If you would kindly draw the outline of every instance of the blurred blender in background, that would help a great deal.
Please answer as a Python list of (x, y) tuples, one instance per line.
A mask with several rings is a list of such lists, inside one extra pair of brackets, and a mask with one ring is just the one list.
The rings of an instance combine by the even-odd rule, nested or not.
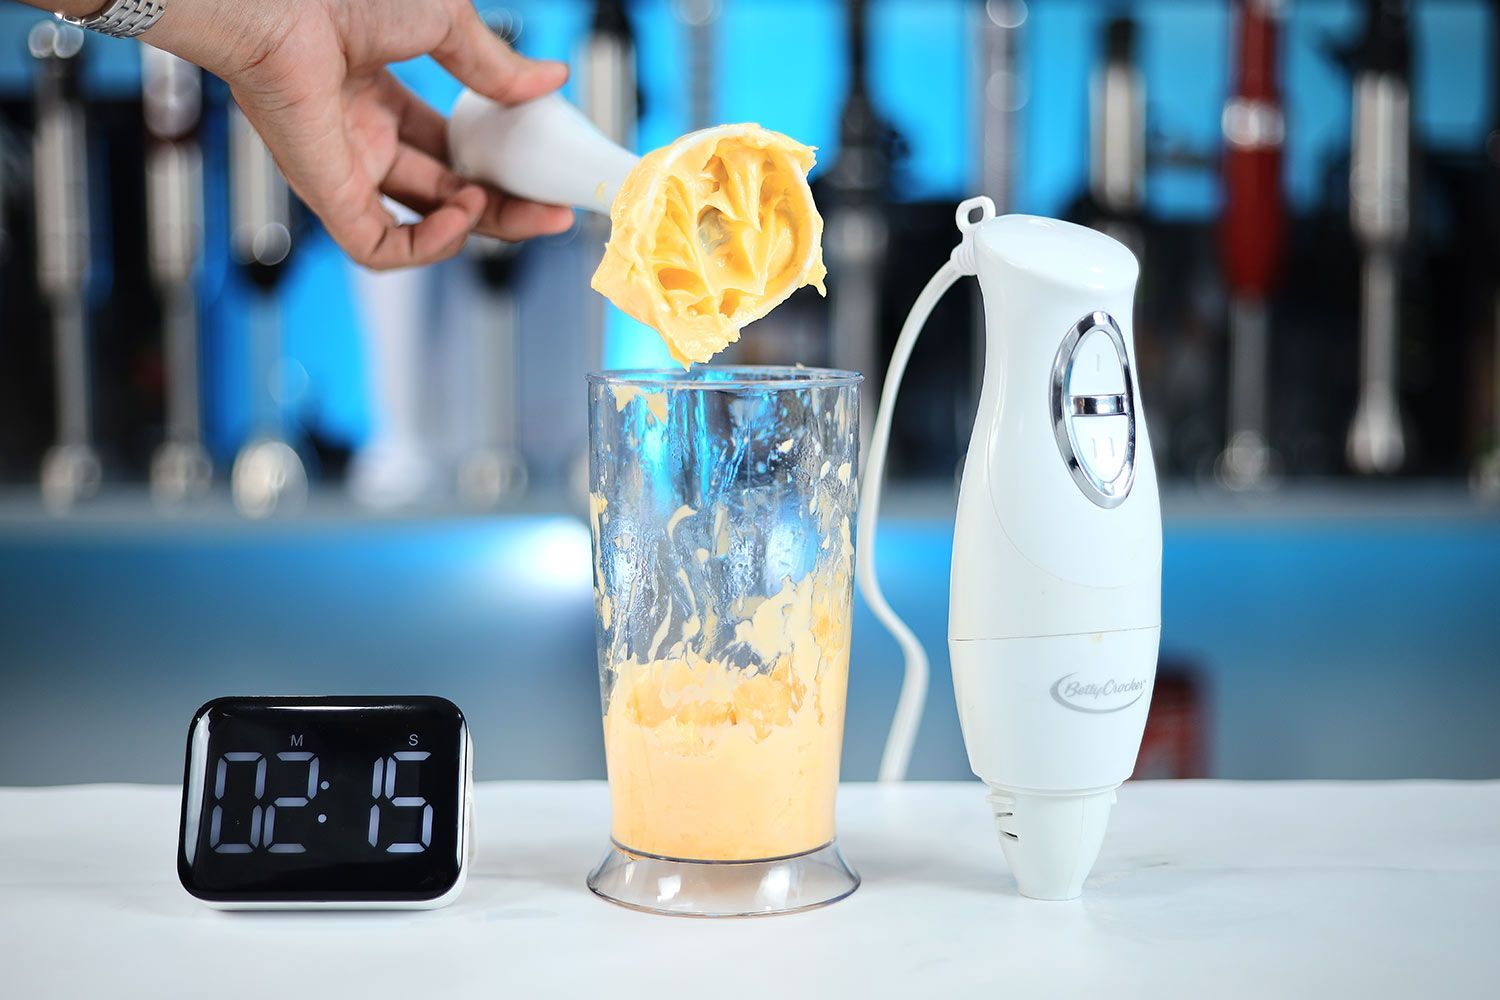
[[(636, 43), (625, 0), (594, 0), (591, 26), (585, 38), (577, 65), (581, 109), (608, 139), (628, 150), (634, 150), (640, 109)], [(610, 236), (610, 218), (594, 213), (583, 213), (579, 221), (578, 263), (581, 273), (580, 288), (586, 288), (603, 255), (603, 249)], [(586, 295), (582, 314), (586, 365), (589, 370), (605, 368), (604, 350), (607, 304), (600, 296)], [(585, 441), (570, 470), (571, 485), (586, 494), (589, 475), (589, 452)]]
[[(522, 389), (517, 269), (524, 247), (519, 243), (478, 235), (470, 239), (465, 255), (473, 262), (473, 275), (477, 288), (464, 326), (469, 340), (466, 360), (472, 393), (465, 419), (470, 432), (458, 464), (457, 489), (460, 502), (470, 509), (487, 510), (519, 495), (528, 487), (529, 471), (520, 446), (521, 393)], [(517, 48), (521, 25), (521, 15), (507, 8), (494, 8), (483, 11), (487, 25), (512, 48)]]
[(1363, 256), (1361, 280), (1361, 338), (1359, 402), (1346, 438), (1349, 466), (1361, 474), (1388, 474), (1401, 470), (1408, 452), (1400, 399), (1400, 362), (1402, 258), (1410, 227), (1411, 165), (1410, 32), (1406, 0), (1367, 0), (1365, 33), (1353, 54), (1353, 100), (1349, 194), (1351, 224)]
[[(1480, 453), (1471, 470), (1471, 485), (1477, 495), (1491, 501), (1500, 501), (1500, 253), (1492, 253), (1489, 260), (1490, 290), (1490, 313), (1486, 339), (1489, 347), (1488, 397), (1489, 419), (1485, 437), (1481, 438)], [(1492, 72), (1491, 127), (1485, 141), (1485, 172), (1489, 205), (1489, 231), (1492, 248), (1500, 246), (1500, 71)], [(1490, 54), (1492, 59), (1500, 63), (1500, 15), (1490, 19)]]
[(1285, 124), (1278, 79), (1280, 0), (1238, 0), (1235, 6), (1236, 31), (1233, 54), (1233, 90), (1222, 114), (1224, 204), (1221, 234), (1225, 279), (1229, 295), (1228, 441), (1216, 467), (1221, 483), (1236, 490), (1270, 486), (1278, 473), (1278, 462), (1270, 443), (1270, 300), (1282, 262), (1285, 224), (1281, 174)]
[(203, 443), (198, 310), (196, 282), (203, 237), (203, 162), (197, 136), (202, 107), (201, 70), (163, 50), (141, 45), (143, 107), (149, 142), (146, 170), (150, 267), (162, 305), (165, 370), (166, 437), (153, 454), (150, 470), (151, 493), (158, 503), (171, 505), (202, 496), (211, 484), (212, 464)]
[(307, 500), (308, 478), (302, 458), (290, 442), (284, 407), (287, 383), (282, 344), (282, 318), (279, 291), (285, 279), (292, 250), (292, 195), (268, 148), (237, 106), (230, 111), (230, 144), (231, 241), (234, 256), (252, 287), (249, 322), (252, 427), (250, 437), (240, 448), (231, 471), (231, 491), (236, 507), (247, 517), (260, 518), (299, 509)]
[(80, 89), (84, 33), (72, 25), (44, 20), (31, 30), (27, 45), (37, 68), (36, 119), (33, 146), (37, 279), (50, 315), (53, 351), (56, 420), (53, 446), (46, 452), (41, 472), (41, 487), (45, 506), (57, 513), (97, 493), (102, 477), (100, 459), (94, 444), (91, 337), (89, 332), (91, 241), (85, 108)]
[[(829, 195), (824, 242), (828, 268), (830, 326), (828, 354), (832, 367), (874, 376), (879, 364), (880, 286), (891, 236), (887, 208), (891, 196), (892, 164), (901, 139), (873, 105), (868, 82), (867, 0), (847, 0), (847, 50), (849, 62), (849, 86), (839, 118), (839, 153), (824, 177)], [(869, 442), (876, 407), (870, 398), (860, 414), (861, 444)]]
[[(992, 198), (998, 215), (1013, 212), (1021, 143), (1022, 109), (1025, 103), (1024, 78), (1021, 65), (1023, 29), (1029, 12), (1024, 0), (977, 0), (976, 8), (979, 97), (975, 102), (978, 143), (978, 191)], [(958, 440), (963, 440), (972, 428), (983, 383), (983, 365), (972, 364), (969, 376), (969, 398), (955, 406), (955, 425)], [(984, 355), (987, 335), (982, 298), (975, 294), (972, 299), (971, 355), (976, 358)]]

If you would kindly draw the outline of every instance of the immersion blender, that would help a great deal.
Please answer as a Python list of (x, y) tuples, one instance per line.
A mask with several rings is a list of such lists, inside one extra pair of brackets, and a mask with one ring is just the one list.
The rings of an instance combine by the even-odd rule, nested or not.
[(60, 512), (98, 492), (102, 470), (93, 439), (91, 364), (87, 309), (90, 256), (90, 232), (85, 111), (80, 91), (80, 57), (85, 36), (78, 27), (57, 21), (43, 21), (35, 26), (28, 37), (29, 52), (37, 62), (36, 119), (33, 156), (38, 284), (47, 301), (52, 327), (56, 405), (55, 444), (45, 453), (41, 473), (41, 491), (47, 508)]
[(1369, 0), (1366, 33), (1356, 53), (1350, 171), (1350, 207), (1352, 228), (1363, 253), (1361, 284), (1361, 349), (1359, 401), (1346, 440), (1347, 459), (1358, 473), (1396, 473), (1405, 462), (1406, 442), (1399, 402), (1399, 379), (1401, 255), (1409, 230), (1411, 112), (1409, 87), (1410, 43), (1406, 0)]
[(1234, 90), (1223, 111), (1225, 205), (1220, 234), (1226, 283), (1230, 292), (1229, 321), (1228, 430), (1226, 446), (1216, 466), (1220, 481), (1234, 489), (1252, 489), (1271, 484), (1279, 465), (1269, 443), (1269, 374), (1270, 340), (1268, 302), (1281, 261), (1284, 223), (1280, 182), (1285, 129), (1277, 79), (1277, 41), (1280, 0), (1241, 0), (1237, 5), (1238, 28)]
[(231, 492), (237, 508), (248, 517), (259, 518), (303, 504), (309, 486), (303, 460), (286, 440), (281, 409), (281, 322), (276, 294), (291, 252), (291, 192), (264, 143), (237, 106), (230, 111), (230, 168), (232, 244), (236, 258), (254, 285), (250, 321), (251, 367), (254, 422), (251, 439), (240, 448), (231, 471)]
[[(517, 264), (522, 249), (519, 243), (484, 237), (470, 239), (466, 253), (475, 270), (477, 308), (471, 309), (466, 328), (472, 377), (472, 417), (477, 429), (477, 438), (470, 442), (458, 465), (457, 490), (461, 503), (473, 509), (489, 509), (525, 491), (528, 481), (528, 468), (520, 447), (521, 393), (519, 306), (516, 289)], [(492, 31), (513, 47), (517, 41), (520, 18), (504, 9), (485, 14)]]
[(147, 157), (148, 242), (151, 272), (162, 301), (166, 376), (166, 437), (153, 454), (150, 472), (151, 493), (159, 503), (171, 505), (203, 494), (210, 485), (213, 466), (203, 445), (198, 347), (198, 305), (195, 282), (203, 231), (203, 163), (196, 132), (201, 112), (201, 71), (195, 66), (153, 46), (141, 46), (143, 105), (150, 142)]
[(496, 239), (473, 238), (467, 252), (474, 265), (478, 282), (477, 303), (469, 329), (478, 439), (460, 461), (457, 486), (460, 500), (470, 508), (489, 509), (525, 491), (529, 471), (520, 447), (521, 389), (518, 308), (515, 286), (516, 267), (521, 245)]
[(1126, 247), (1101, 233), (1064, 222), (1022, 215), (997, 216), (988, 197), (962, 202), (956, 215), (963, 241), (921, 293), (905, 321), (890, 363), (867, 461), (858, 530), (857, 579), (867, 604), (900, 642), (908, 669), (881, 769), (882, 780), (904, 778), (925, 696), (927, 663), (921, 644), (885, 601), (874, 564), (880, 491), (896, 395), (915, 342), (938, 299), (963, 275), (978, 275), (986, 309), (987, 351), (979, 409), (964, 468), (954, 535), (948, 644), (960, 718), (972, 770), (987, 784), (1003, 851), (1023, 895), (1040, 899), (1076, 898), (1099, 852), (1116, 789), (1133, 771), (1151, 698), (1160, 630), (1161, 527), (1156, 476), (1136, 375), (1131, 315), (1139, 265)]
[[(890, 242), (890, 228), (885, 209), (891, 172), (893, 133), (874, 107), (868, 83), (867, 3), (863, 0), (850, 0), (846, 3), (850, 84), (840, 115), (840, 150), (825, 179), (831, 195), (824, 238), (829, 275), (830, 301), (829, 360), (834, 368), (865, 373), (873, 371), (877, 362), (881, 279)], [(861, 412), (861, 444), (869, 442), (872, 425), (869, 407)]]
[(1142, 242), (1141, 219), (1145, 196), (1147, 147), (1145, 78), (1136, 61), (1136, 22), (1119, 16), (1107, 24), (1104, 36), (1104, 60), (1090, 80), (1090, 104), (1089, 191), (1097, 219), (1096, 227), (1139, 253)]

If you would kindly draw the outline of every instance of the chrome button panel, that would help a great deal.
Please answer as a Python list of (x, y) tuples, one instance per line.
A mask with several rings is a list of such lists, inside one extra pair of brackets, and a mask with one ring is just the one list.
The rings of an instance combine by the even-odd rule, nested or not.
[(1119, 325), (1107, 313), (1095, 311), (1084, 317), (1066, 333), (1058, 350), (1051, 375), (1051, 420), (1061, 455), (1077, 487), (1096, 505), (1108, 509), (1116, 507), (1127, 498), (1134, 480), (1136, 443), (1136, 405), (1133, 373)]

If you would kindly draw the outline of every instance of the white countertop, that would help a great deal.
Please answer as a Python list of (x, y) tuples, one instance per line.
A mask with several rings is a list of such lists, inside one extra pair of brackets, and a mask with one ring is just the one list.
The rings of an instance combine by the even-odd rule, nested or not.
[(996, 998), (1043, 995), (1178, 996), (1494, 996), (1500, 968), (1500, 782), (1304, 783), (1145, 782), (1124, 787), (1098, 864), (1080, 901), (1044, 904), (1019, 898), (1006, 870), (978, 784), (850, 785), (840, 791), (840, 846), (865, 883), (852, 897), (820, 911), (725, 922), (656, 917), (594, 899), (582, 882), (606, 843), (609, 806), (602, 783), (497, 783), (478, 786), (478, 850), (468, 887), (454, 905), (440, 911), (405, 913), (230, 914), (208, 910), (179, 888), (174, 867), (180, 792), (177, 788), (137, 786), (0, 789), (0, 997), (191, 997), (195, 1000), (580, 996), (943, 997), (969, 990)]

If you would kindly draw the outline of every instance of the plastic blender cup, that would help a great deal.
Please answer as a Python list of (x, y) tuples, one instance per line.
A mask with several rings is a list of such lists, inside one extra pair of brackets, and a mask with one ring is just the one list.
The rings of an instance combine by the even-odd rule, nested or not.
[(611, 848), (587, 881), (593, 892), (624, 905), (660, 913), (719, 916), (788, 912), (826, 904), (852, 893), (859, 881), (836, 849), (834, 815), (847, 683), (858, 449), (858, 373), (817, 369), (706, 367), (685, 371), (623, 371), (590, 375), (591, 513), (601, 693), (612, 809)]

